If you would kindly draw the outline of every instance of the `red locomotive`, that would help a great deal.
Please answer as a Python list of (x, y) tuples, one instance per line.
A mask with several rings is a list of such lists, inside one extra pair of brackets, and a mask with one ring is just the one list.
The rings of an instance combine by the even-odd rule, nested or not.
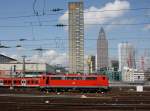
[(88, 90), (96, 91), (100, 91), (104, 90), (107, 91), (109, 84), (107, 76), (103, 75), (89, 75), (67, 74), (65, 75), (43, 75), (39, 77), (28, 77), (6, 78), (0, 78), (0, 87), (11, 87), (9, 86), (18, 87), (30, 87), (28, 88), (35, 87), (39, 87), (41, 89), (48, 89), (50, 91), (62, 90), (65, 91), (72, 89), (83, 91), (90, 91)]

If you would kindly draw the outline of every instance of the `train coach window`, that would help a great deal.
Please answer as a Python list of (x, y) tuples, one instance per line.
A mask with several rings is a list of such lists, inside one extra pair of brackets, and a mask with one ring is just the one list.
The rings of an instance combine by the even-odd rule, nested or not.
[(16, 82), (18, 81), (14, 80), (14, 84), (16, 84)]
[(4, 80), (4, 83), (7, 83), (7, 80)]
[(36, 79), (35, 84), (38, 84), (38, 80), (37, 81)]
[(27, 84), (30, 84), (30, 80), (27, 80)]
[(62, 77), (51, 77), (51, 80), (62, 80)]
[(11, 80), (8, 80), (8, 84), (12, 83), (11, 82)]
[(85, 81), (86, 80), (96, 80), (98, 78), (94, 77), (86, 77)]

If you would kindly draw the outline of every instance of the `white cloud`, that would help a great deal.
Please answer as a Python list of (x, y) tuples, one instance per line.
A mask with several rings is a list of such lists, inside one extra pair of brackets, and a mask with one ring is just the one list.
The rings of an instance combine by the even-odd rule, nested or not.
[(147, 24), (144, 28), (144, 30), (150, 30), (150, 24)]
[(106, 30), (110, 30), (118, 27), (119, 26), (114, 24), (132, 24), (134, 21), (134, 19), (123, 19), (121, 20), (114, 20), (109, 23), (111, 25), (106, 26)]
[(66, 53), (59, 53), (54, 50), (50, 50), (46, 51), (46, 52), (41, 55), (43, 56), (36, 55), (32, 55), (34, 56), (30, 57), (31, 62), (46, 63), (51, 64), (49, 65), (54, 65), (61, 64), (63, 66), (67, 66), (68, 62), (68, 58)]
[(60, 15), (59, 21), (64, 24), (67, 24), (68, 22), (68, 13), (70, 12), (66, 11), (61, 17)]
[[(45, 52), (41, 55), (43, 56), (41, 56), (37, 54), (35, 54), (29, 57), (27, 55), (26, 60), (26, 62), (31, 63), (29, 62), (40, 63), (47, 63), (51, 65), (55, 65), (59, 64), (68, 68), (70, 66), (68, 66), (69, 64), (68, 63), (69, 59), (67, 54), (65, 53), (59, 53), (54, 50), (49, 50)], [(85, 73), (88, 73), (88, 67), (87, 60), (89, 55), (86, 55), (85, 53), (84, 58), (84, 67)], [(22, 57), (18, 55), (14, 54), (9, 57), (11, 57), (20, 61), (20, 62), (22, 61)]]
[(16, 59), (17, 60), (23, 60), (21, 59), (23, 58), (18, 55), (14, 54), (9, 57)]
[[(99, 24), (109, 22), (109, 21), (121, 16), (127, 11), (125, 10), (121, 10), (119, 9), (129, 9), (130, 7), (130, 5), (128, 1), (118, 0), (113, 1), (115, 2), (110, 2), (105, 5), (105, 6), (101, 8), (97, 8), (93, 6), (88, 9), (83, 10), (85, 11), (84, 16), (84, 20), (85, 24)], [(66, 24), (68, 21), (68, 11), (66, 11), (59, 19), (60, 22)], [(108, 11), (110, 10), (120, 10), (120, 11)]]
[(22, 51), (26, 49), (22, 47), (18, 47), (17, 49), (16, 47), (17, 51)]

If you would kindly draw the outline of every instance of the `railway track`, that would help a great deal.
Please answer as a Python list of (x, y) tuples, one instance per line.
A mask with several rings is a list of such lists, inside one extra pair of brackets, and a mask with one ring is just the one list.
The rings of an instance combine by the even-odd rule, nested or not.
[(57, 93), (44, 93), (25, 91), (20, 91), (14, 90), (16, 91), (1, 90), (0, 93), (0, 111), (150, 111), (150, 92), (146, 91), (147, 92), (120, 92), (114, 93), (116, 92), (111, 92), (104, 94), (94, 94), (84, 93), (85, 97), (83, 99), (81, 93), (60, 93), (58, 96)]
[(136, 98), (138, 99), (134, 100), (135, 98), (126, 97), (126, 99), (121, 97), (117, 98), (100, 98), (64, 98), (46, 97), (24, 97), (20, 97), (16, 96), (16, 97), (7, 96), (3, 96), (1, 97), (0, 98), (0, 106), (2, 111), (68, 111), (100, 111), (132, 111), (149, 111), (150, 109), (150, 98), (145, 100), (144, 98), (143, 100)]
[[(136, 111), (149, 111), (150, 107), (150, 104), (141, 104), (143, 105), (139, 104), (70, 104), (72, 103), (68, 104), (57, 104), (59, 103), (55, 104), (51, 104), (39, 103), (33, 103), (31, 104), (30, 102), (30, 105), (25, 103), (4, 103), (2, 104), (2, 103), (0, 104), (4, 106), (1, 109), (1, 110), (6, 111), (67, 111), (65, 110), (74, 111), (99, 111), (97, 110), (106, 111), (118, 111), (116, 110), (123, 111), (131, 111), (129, 110)], [(9, 108), (8, 106), (9, 104)]]

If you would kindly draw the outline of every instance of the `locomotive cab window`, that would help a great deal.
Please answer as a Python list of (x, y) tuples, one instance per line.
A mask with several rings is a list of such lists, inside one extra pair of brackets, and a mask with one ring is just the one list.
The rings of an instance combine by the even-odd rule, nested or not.
[(37, 81), (36, 79), (35, 84), (38, 84), (38, 80)]
[(62, 80), (62, 77), (51, 77), (51, 80)]
[(104, 80), (105, 80), (105, 77), (101, 78)]
[(97, 78), (95, 77), (86, 77), (85, 81), (86, 80), (97, 80)]
[(14, 80), (14, 84), (16, 84), (16, 80)]
[(11, 80), (8, 80), (8, 84), (12, 83), (11, 82)]
[(66, 77), (65, 80), (82, 80), (82, 77)]
[(4, 83), (7, 83), (7, 80), (4, 80)]
[(29, 81), (28, 79), (27, 84), (30, 84), (30, 80)]

